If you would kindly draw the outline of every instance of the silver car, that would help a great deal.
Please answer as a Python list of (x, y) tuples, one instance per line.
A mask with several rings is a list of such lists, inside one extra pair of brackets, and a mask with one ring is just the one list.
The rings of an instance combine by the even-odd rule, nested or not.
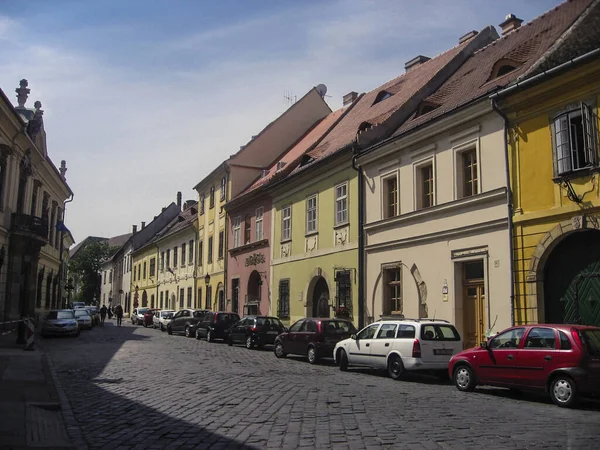
[(175, 312), (174, 310), (162, 310), (158, 311), (154, 314), (153, 321), (153, 328), (158, 328), (162, 331), (166, 330), (167, 326)]
[(92, 322), (93, 320), (89, 310), (83, 308), (79, 308), (74, 310), (74, 314), (77, 321), (80, 329), (92, 329), (93, 324)]
[(80, 330), (78, 323), (73, 310), (51, 310), (44, 318), (42, 323), (41, 334), (43, 337), (55, 335), (64, 335), (79, 336)]

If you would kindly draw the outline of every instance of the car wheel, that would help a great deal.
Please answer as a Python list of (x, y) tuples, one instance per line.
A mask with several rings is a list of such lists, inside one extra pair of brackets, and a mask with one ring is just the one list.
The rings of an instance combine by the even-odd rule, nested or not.
[(160, 327), (160, 331), (163, 332), (164, 332), (164, 327), (162, 323), (158, 326)]
[(247, 349), (251, 349), (253, 348), (252, 335), (248, 335), (246, 341), (245, 345)]
[(206, 338), (207, 342), (213, 342), (214, 340), (210, 329), (208, 329), (207, 332)]
[(342, 349), (339, 353), (339, 359), (338, 357), (339, 362), (339, 366), (341, 371), (347, 371), (348, 367), (348, 358), (346, 352)]
[(190, 330), (189, 325), (186, 325), (184, 335), (185, 333), (185, 336), (189, 338), (190, 336), (191, 338), (191, 334)]
[(172, 329), (169, 325), (167, 328), (167, 332), (170, 336), (171, 335), (173, 334)]
[(318, 358), (316, 350), (313, 346), (310, 346), (308, 349), (307, 355), (308, 361), (311, 364), (315, 364), (318, 362)]
[(577, 387), (573, 379), (563, 374), (560, 374), (553, 378), (550, 384), (550, 395), (553, 402), (560, 407), (572, 407), (577, 403), (578, 397)]
[(458, 390), (466, 392), (470, 392), (475, 389), (476, 383), (475, 376), (472, 369), (467, 364), (463, 364), (454, 369), (454, 382)]
[(281, 358), (286, 357), (287, 354), (284, 351), (283, 345), (281, 341), (277, 341), (275, 344), (274, 349), (274, 353), (277, 358)]
[(228, 346), (232, 346), (233, 344), (233, 342), (231, 336), (229, 336), (227, 340), (227, 342)]
[(401, 359), (398, 355), (394, 355), (389, 358), (388, 364), (388, 372), (391, 378), (395, 380), (399, 380), (402, 376), (404, 372), (404, 367)]
[(198, 329), (196, 329), (195, 336), (196, 340), (200, 340), (201, 339), (200, 334)]
[(146, 328), (147, 328), (147, 325), (145, 321), (143, 323), (143, 327)]

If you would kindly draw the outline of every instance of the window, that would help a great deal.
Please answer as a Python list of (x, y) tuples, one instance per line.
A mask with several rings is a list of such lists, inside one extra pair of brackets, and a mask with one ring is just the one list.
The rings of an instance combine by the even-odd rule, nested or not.
[(383, 90), (378, 93), (375, 100), (374, 99), (373, 105), (374, 105), (392, 96), (393, 94), (387, 91)]
[(202, 306), (202, 288), (200, 287), (198, 288), (197, 299), (197, 304), (198, 308), (201, 308)]
[(384, 218), (389, 218), (394, 217), (398, 215), (398, 181), (395, 175), (392, 177), (384, 180), (383, 189)]
[(198, 256), (198, 265), (201, 267), (203, 264), (203, 241), (199, 241)]
[(160, 260), (160, 264), (159, 269), (162, 273), (164, 271), (165, 257), (165, 253), (163, 250), (161, 253)]
[(563, 332), (559, 330), (560, 342), (560, 349), (563, 350), (571, 350), (572, 348), (570, 341), (567, 335)]
[(291, 204), (282, 209), (282, 241), (289, 240), (291, 239)]
[(335, 189), (336, 200), (335, 215), (335, 224), (337, 225), (344, 224), (348, 222), (348, 187), (347, 183), (337, 186)]
[(208, 240), (208, 250), (207, 263), (212, 263), (213, 259), (213, 238), (211, 235)]
[(459, 198), (463, 198), (472, 196), (478, 194), (478, 172), (477, 153), (475, 148), (459, 153), (459, 166), (461, 171), (458, 176), (459, 190)]
[(212, 290), (212, 286), (208, 285), (210, 286), (206, 286), (206, 292), (205, 309), (211, 310), (211, 302)]
[(143, 263), (143, 279), (146, 279), (146, 274), (147, 264), (145, 260)]
[(401, 265), (384, 269), (385, 290), (384, 305), (384, 314), (397, 313), (403, 313), (402, 292), (402, 274)]
[(209, 206), (210, 209), (214, 208), (214, 204), (215, 199), (214, 198), (215, 188), (213, 185), (210, 189)]
[(388, 338), (392, 339), (395, 338), (397, 325), (396, 324), (388, 323), (384, 323), (379, 330), (376, 337), (378, 339), (384, 339)]
[(173, 251), (173, 267), (177, 267), (178, 263), (178, 247), (176, 246), (174, 246)]
[(317, 196), (316, 195), (309, 197), (306, 201), (306, 233), (312, 233), (317, 231)]
[(194, 247), (194, 242), (195, 241), (191, 240), (189, 242), (188, 248), (189, 246), (189, 251), (188, 264), (193, 264), (194, 258), (194, 251), (193, 253)]
[(138, 267), (138, 272), (137, 276), (138, 280), (141, 280), (141, 264), (139, 264)]
[(524, 332), (524, 328), (515, 328), (507, 331), (492, 338), (488, 344), (490, 349), (511, 348), (517, 348), (522, 337)]
[(134, 266), (133, 275), (133, 281), (136, 281), (136, 276), (137, 272), (135, 267)]
[(190, 308), (192, 307), (192, 297), (193, 291), (192, 287), (188, 287), (187, 290), (187, 307)]
[(401, 338), (414, 339), (415, 337), (416, 331), (414, 326), (412, 325), (400, 325), (400, 326), (398, 330), (397, 338)]
[(244, 240), (244, 244), (250, 244), (251, 242), (251, 219), (249, 215), (246, 215), (245, 220), (245, 227)]
[(434, 324), (432, 325), (425, 325), (421, 327), (421, 339), (425, 340), (448, 341), (460, 341), (460, 336), (457, 330), (451, 325), (444, 325)]
[(255, 241), (259, 241), (263, 239), (263, 208), (261, 207), (257, 209), (256, 208), (255, 217)]
[(290, 308), (290, 279), (279, 280), (279, 292), (278, 311), (277, 316), (283, 318), (289, 318)]
[(232, 312), (237, 313), (239, 309), (239, 278), (236, 278), (232, 279)]
[(371, 339), (374, 338), (376, 333), (379, 326), (379, 324), (374, 324), (367, 327), (360, 331), (357, 335), (357, 340)]
[(224, 255), (224, 231), (220, 231), (219, 234), (218, 253), (218, 260), (223, 259)]
[(227, 181), (226, 177), (223, 177), (221, 181), (220, 196), (220, 200), (223, 201), (226, 199)]
[(180, 308), (184, 308), (184, 298), (185, 292), (184, 288), (180, 288), (179, 295), (179, 302)]
[(169, 307), (169, 291), (167, 290), (165, 290), (165, 308), (168, 309)]
[(554, 123), (554, 140), (556, 159), (556, 171), (559, 176), (578, 170), (597, 165), (597, 150), (594, 139), (595, 133), (593, 115), (591, 108), (587, 105), (582, 103), (578, 109), (562, 114), (555, 118)]
[(103, 271), (103, 284), (106, 284), (107, 277), (106, 279), (107, 272), (105, 271)]
[(159, 308), (163, 308), (164, 295), (164, 291), (161, 291), (160, 294), (159, 304)]
[(236, 248), (240, 246), (241, 226), (241, 218), (242, 217), (238, 216), (234, 218), (233, 231), (233, 248)]
[(305, 320), (306, 319), (301, 319), (290, 326), (289, 331), (290, 333), (295, 332), (299, 332)]
[(151, 258), (150, 261), (149, 270), (149, 274), (150, 278), (153, 278), (155, 276), (156, 264), (156, 260), (155, 258)]
[(432, 162), (417, 168), (417, 208), (422, 209), (430, 207), (434, 205), (434, 187), (433, 166)]
[(169, 248), (166, 252), (166, 269), (169, 270), (170, 268), (170, 250)]
[(200, 198), (199, 213), (201, 215), (203, 215), (205, 210), (205, 194), (201, 194)]
[(342, 316), (349, 316), (350, 314), (352, 304), (351, 293), (351, 272), (348, 270), (345, 270), (336, 272), (336, 291), (337, 315)]
[(181, 246), (181, 266), (185, 266), (186, 262), (186, 245), (184, 242)]
[(529, 333), (525, 342), (524, 349), (538, 349), (542, 348), (549, 349), (556, 349), (556, 342), (555, 333), (553, 329), (547, 328), (540, 328), (536, 327), (531, 329)]

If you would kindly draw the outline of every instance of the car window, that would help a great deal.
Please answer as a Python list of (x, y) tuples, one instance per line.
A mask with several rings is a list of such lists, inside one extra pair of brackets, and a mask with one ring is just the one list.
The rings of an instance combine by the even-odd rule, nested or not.
[(572, 349), (572, 347), (570, 341), (568, 337), (564, 332), (559, 330), (560, 342), (560, 349), (563, 350), (568, 350)]
[(424, 340), (449, 341), (460, 341), (460, 336), (458, 332), (452, 325), (440, 324), (429, 324), (421, 326), (421, 338)]
[(524, 347), (526, 349), (556, 349), (556, 341), (555, 337), (554, 330), (549, 328), (540, 328), (536, 327), (532, 328), (527, 336)]
[(414, 339), (415, 337), (416, 331), (414, 326), (412, 325), (403, 325), (401, 324), (398, 329), (397, 338), (403, 338)]
[(590, 330), (580, 330), (579, 334), (583, 343), (586, 347), (589, 353), (593, 356), (600, 356), (600, 329), (594, 330), (588, 329)]
[(89, 312), (85, 310), (76, 310), (74, 313), (76, 317), (83, 316), (90, 316)]
[(225, 323), (230, 321), (234, 318), (229, 314), (219, 314), (217, 320), (217, 321), (221, 323)]
[(312, 320), (306, 320), (303, 325), (301, 329), (302, 332), (312, 332), (317, 333), (318, 329), (316, 322)]
[(205, 313), (204, 311), (193, 311), (193, 317), (197, 317), (196, 318), (200, 317), (204, 317)]
[(69, 311), (50, 311), (46, 317), (50, 320), (63, 319), (72, 319), (75, 317), (73, 312)]
[(352, 323), (347, 321), (339, 320), (331, 320), (322, 322), (323, 331), (326, 336), (333, 336), (343, 334), (355, 334), (356, 330)]
[(357, 339), (371, 339), (374, 337), (377, 330), (380, 324), (373, 324), (369, 326), (360, 331), (357, 335)]
[(177, 311), (179, 312), (175, 313), (173, 317), (174, 319), (177, 318), (181, 317), (182, 313), (182, 311)]
[(397, 324), (392, 324), (386, 323), (382, 325), (377, 334), (377, 339), (395, 338), (396, 332)]
[(488, 347), (491, 349), (512, 348), (517, 348), (522, 337), (524, 332), (524, 328), (514, 328), (499, 334), (490, 340)]
[(298, 332), (304, 322), (304, 319), (300, 319), (302, 320), (299, 320), (290, 326), (289, 331), (290, 332)]

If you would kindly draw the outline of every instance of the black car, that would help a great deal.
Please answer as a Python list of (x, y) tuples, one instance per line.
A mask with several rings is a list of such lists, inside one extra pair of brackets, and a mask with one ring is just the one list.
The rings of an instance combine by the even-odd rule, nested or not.
[(226, 339), (227, 335), (227, 330), (241, 319), (237, 313), (225, 312), (207, 312), (204, 316), (198, 323), (196, 327), (196, 339), (206, 338), (207, 342), (211, 342), (215, 339)]
[(171, 322), (167, 326), (167, 330), (168, 334), (183, 334), (187, 337), (191, 337), (195, 335), (195, 328), (198, 323), (208, 311), (204, 310), (182, 309), (173, 315)]
[(340, 341), (348, 338), (358, 332), (351, 321), (343, 319), (315, 318), (307, 318), (299, 320), (290, 326), (289, 330), (279, 335), (275, 340), (274, 353), (279, 359), (289, 354), (306, 355), (309, 363), (313, 364), (317, 362), (319, 358), (326, 357), (333, 358), (333, 351), (336, 344)]
[(277, 317), (265, 316), (246, 316), (230, 328), (228, 331), (227, 341), (230, 346), (236, 343), (241, 343), (245, 344), (246, 348), (251, 349), (257, 346), (261, 348), (266, 345), (273, 344), (277, 336), (287, 330), (282, 323)]

